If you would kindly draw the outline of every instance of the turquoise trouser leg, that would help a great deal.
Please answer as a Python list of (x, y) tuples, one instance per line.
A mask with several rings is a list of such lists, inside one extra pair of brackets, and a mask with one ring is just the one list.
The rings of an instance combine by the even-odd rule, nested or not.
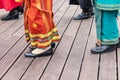
[(116, 10), (112, 11), (108, 11), (96, 9), (96, 14), (95, 12), (96, 16), (95, 14), (96, 26), (97, 36), (98, 40), (100, 40), (102, 44), (108, 44), (106, 45), (117, 44), (118, 43), (119, 33), (118, 27), (117, 20), (118, 11)]

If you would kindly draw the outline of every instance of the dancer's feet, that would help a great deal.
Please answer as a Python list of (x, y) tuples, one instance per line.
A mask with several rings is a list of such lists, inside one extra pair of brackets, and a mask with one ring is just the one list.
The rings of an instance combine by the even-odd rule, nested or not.
[(82, 12), (82, 13), (75, 17), (73, 17), (73, 20), (80, 20), (87, 19), (94, 15), (93, 9), (92, 8), (90, 9)]
[(112, 45), (104, 45), (98, 46), (94, 48), (91, 49), (91, 53), (93, 54), (97, 54), (110, 52), (115, 50), (116, 48), (116, 44)]
[(1, 18), (1, 20), (6, 21), (8, 20), (19, 19), (19, 13), (23, 14), (24, 11), (22, 6), (19, 6), (11, 10), (7, 16)]
[(1, 18), (1, 20), (5, 21), (15, 19), (19, 19), (19, 14), (18, 10), (11, 10), (7, 16)]
[(53, 49), (50, 47), (45, 48), (47, 49), (43, 49), (37, 48), (30, 52), (25, 53), (25, 57), (37, 57), (48, 56), (53, 54)]

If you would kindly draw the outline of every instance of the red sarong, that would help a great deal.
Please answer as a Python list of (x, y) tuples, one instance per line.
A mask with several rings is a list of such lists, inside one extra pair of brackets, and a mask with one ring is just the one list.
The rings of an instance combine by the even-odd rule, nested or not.
[(9, 11), (18, 6), (22, 6), (22, 3), (16, 2), (14, 1), (16, 0), (0, 0), (0, 9), (7, 9), (5, 10)]

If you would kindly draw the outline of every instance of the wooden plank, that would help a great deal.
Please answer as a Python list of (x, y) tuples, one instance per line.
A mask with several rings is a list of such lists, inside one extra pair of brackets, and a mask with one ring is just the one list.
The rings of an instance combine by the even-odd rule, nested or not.
[[(48, 62), (51, 56), (47, 56), (49, 57), (44, 57), (36, 58), (32, 63), (26, 72), (21, 79), (22, 80), (39, 80), (39, 79), (47, 65)], [(17, 72), (17, 68), (15, 68), (16, 70)], [(17, 74), (19, 74), (18, 71)], [(12, 73), (12, 70), (11, 71)], [(12, 78), (11, 77), (11, 79), (12, 79)], [(16, 79), (17, 79), (17, 78), (16, 77)]]
[[(22, 19), (23, 19), (23, 15), (20, 15), (20, 19), (14, 20), (9, 20), (5, 22), (4, 20), (4, 23), (1, 24), (0, 27), (1, 25), (0, 30), (0, 36), (2, 34), (15, 24), (17, 23), (15, 22), (20, 22), (21, 18)], [(23, 21), (22, 24), (21, 23), (19, 24), (22, 25), (23, 25)], [(2, 22), (1, 20), (0, 22)], [(19, 26), (19, 25), (18, 25), (18, 26)]]
[[(0, 42), (0, 45), (1, 47), (0, 48), (1, 53), (0, 54), (1, 56), (0, 56), (0, 61), (4, 55), (9, 51), (9, 49), (11, 49), (12, 46), (14, 46), (14, 44), (17, 42), (21, 36), (23, 36), (24, 32), (23, 31), (24, 31), (23, 28), (20, 27), (23, 27), (23, 26), (21, 26), (22, 24), (18, 22), (21, 22), (21, 21), (16, 22), (16, 24), (12, 25), (10, 28), (3, 32), (5, 32), (0, 35), (1, 38), (0, 39), (3, 42)], [(18, 34), (17, 32), (19, 32)], [(6, 36), (8, 36), (6, 37)], [(20, 29), (19, 28), (20, 28)], [(19, 30), (20, 30), (20, 31)], [(16, 34), (17, 33), (17, 34)]]
[[(16, 44), (6, 55), (1, 61), (0, 59), (0, 78), (4, 76), (4, 75), (10, 68), (18, 58), (26, 47), (28, 45), (25, 40), (24, 37), (17, 42), (19, 43), (16, 43)], [(22, 65), (21, 64), (21, 66), (22, 66)], [(17, 67), (17, 66), (16, 65), (16, 67)], [(9, 75), (9, 77), (10, 77), (10, 76)], [(13, 78), (13, 77), (12, 76), (12, 78)]]
[[(12, 33), (13, 33), (23, 25), (23, 17), (19, 19), (21, 20), (16, 21), (16, 23), (9, 26), (12, 26), (10, 27), (6, 30), (0, 34), (0, 38), (1, 36), (0, 40), (5, 40), (9, 38), (9, 35), (10, 37)], [(8, 25), (10, 24), (7, 24), (7, 21), (6, 24)]]
[(58, 0), (54, 6), (53, 7), (53, 11), (55, 14), (62, 5), (63, 5), (66, 0)]
[[(2, 9), (3, 10), (0, 10), (1, 11), (0, 14), (0, 32), (1, 34), (1, 29), (7, 28), (6, 27), (11, 25), (15, 23), (16, 21), (20, 20), (21, 17), (23, 17), (23, 15), (19, 15), (19, 19), (11, 20), (6, 21), (2, 21), (1, 18), (8, 15), (9, 13), (9, 11), (6, 11)], [(8, 26), (8, 24), (9, 24), (9, 25)]]
[(65, 65), (65, 67), (63, 71), (64, 72), (60, 74), (62, 75), (60, 79), (61, 80), (78, 80), (79, 73), (83, 58), (84, 58), (84, 53), (86, 46), (87, 41), (89, 33), (91, 27), (92, 19), (86, 19), (88, 20), (83, 20), (80, 26), (79, 32), (78, 32), (73, 46), (68, 59)]
[[(22, 54), (12, 66), (7, 72), (3, 78), (1, 79), (4, 80), (11, 80), (9, 79), (16, 80), (20, 80), (21, 77), (25, 72), (29, 66), (33, 59), (34, 58), (28, 58), (24, 57), (24, 54)], [(27, 51), (26, 49), (25, 53)], [(32, 74), (34, 74), (33, 72)], [(21, 49), (22, 49), (22, 48), (21, 47)], [(23, 53), (24, 53), (24, 52), (23, 51)]]
[(93, 25), (92, 23), (92, 27), (89, 38), (88, 39), (88, 44), (87, 44), (84, 56), (82, 64), (82, 67), (80, 68), (81, 70), (80, 71), (79, 80), (97, 80), (98, 69), (99, 63), (99, 54), (97, 55), (91, 54), (91, 50), (90, 52), (91, 48), (95, 47), (96, 37), (95, 28), (94, 24), (95, 26), (95, 22)]
[[(118, 72), (117, 70), (117, 76), (118, 80), (120, 80), (120, 48), (117, 48), (117, 68)], [(120, 29), (120, 17), (119, 15), (118, 19), (119, 31)]]
[(115, 64), (117, 64), (116, 68), (117, 72), (117, 74), (116, 74), (118, 79), (116, 80), (120, 80), (120, 48), (118, 48), (117, 51), (117, 63)]
[(65, 1), (63, 5), (59, 8), (57, 12), (54, 16), (54, 21), (56, 24), (57, 26), (58, 24), (66, 13), (66, 12), (69, 8), (68, 1)]
[[(58, 26), (58, 29), (60, 36), (63, 32), (64, 34), (65, 28), (66, 30), (68, 26), (72, 19), (71, 20), (71, 16), (72, 18), (75, 13), (75, 11), (76, 11), (78, 7), (76, 6), (70, 6), (72, 7), (68, 8), (67, 12), (65, 14), (57, 26)], [(77, 22), (79, 22), (78, 20)], [(71, 11), (72, 11), (72, 12), (71, 13)], [(66, 26), (67, 26), (67, 27), (66, 28)], [(73, 25), (73, 27), (74, 27), (74, 26)]]
[[(3, 32), (4, 34), (5, 29), (6, 30), (14, 24), (15, 24), (16, 21), (14, 20), (10, 21), (8, 21), (1, 24), (0, 27), (0, 36)], [(9, 25), (8, 26), (8, 24), (9, 24)]]
[(118, 48), (117, 51), (117, 60), (118, 58), (117, 66), (116, 70), (119, 70), (117, 72), (117, 76), (118, 80), (120, 80), (120, 48)]
[(24, 28), (20, 28), (20, 30), (19, 30), (12, 35), (11, 36), (10, 38), (4, 41), (3, 40), (1, 44), (0, 42), (1, 48), (0, 46), (0, 50), (1, 54), (0, 52), (1, 57), (0, 55), (0, 60), (2, 60), (2, 59), (12, 47), (16, 46), (15, 45), (23, 35), (24, 34), (23, 29)]
[(116, 70), (116, 51), (112, 52), (111, 52), (104, 54), (101, 55), (100, 67), (99, 76), (99, 80), (117, 80), (117, 76), (116, 73), (117, 75)]
[[(72, 21), (67, 28), (67, 29), (64, 34), (62, 39), (53, 56), (52, 57), (52, 58), (49, 63), (43, 75), (40, 79), (41, 80), (58, 80), (63, 67), (66, 59), (69, 53), (69, 51), (71, 48), (73, 42), (76, 35), (76, 33), (78, 29), (80, 22), (76, 22)], [(66, 24), (66, 21), (69, 19), (65, 17), (69, 17), (69, 15), (73, 15), (73, 13), (77, 7), (75, 5), (74, 7), (70, 7), (70, 8), (66, 14), (68, 14), (64, 17), (62, 18), (65, 20), (67, 20), (62, 24)], [(59, 28), (62, 29), (62, 26)], [(74, 25), (75, 27), (72, 26)], [(60, 29), (59, 31), (61, 31)]]
[(53, 5), (55, 5), (58, 0), (53, 0)]

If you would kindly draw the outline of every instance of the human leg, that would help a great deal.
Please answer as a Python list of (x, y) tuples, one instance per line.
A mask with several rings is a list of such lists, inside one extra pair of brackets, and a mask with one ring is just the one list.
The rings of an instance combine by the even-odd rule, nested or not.
[[(40, 4), (42, 4), (42, 7), (40, 6), (35, 7), (31, 5), (30, 9), (29, 7), (29, 12), (32, 12), (28, 14), (27, 23), (29, 24), (25, 24), (28, 26), (25, 26), (26, 36), (26, 38), (28, 41), (29, 39), (32, 47), (36, 47), (35, 49), (25, 54), (26, 57), (38, 57), (45, 56), (53, 54), (52, 46), (51, 48), (52, 43), (58, 42), (60, 38), (56, 28), (53, 21), (52, 5), (52, 2), (48, 2), (50, 3), (46, 2), (49, 0), (44, 0), (44, 4), (42, 3), (40, 1)], [(35, 15), (38, 14), (40, 15)], [(40, 9), (41, 8), (43, 9)], [(26, 22), (26, 19), (25, 20)]]
[(72, 19), (76, 20), (87, 19), (91, 17), (93, 14), (94, 16), (93, 7), (91, 1), (92, 0), (78, 0), (78, 1), (80, 5), (81, 10), (82, 8), (82, 13)]
[(104, 53), (109, 52), (115, 50), (116, 46), (116, 45), (118, 42), (119, 34), (117, 22), (117, 19), (116, 19), (118, 12), (117, 10), (113, 11), (105, 11), (97, 9), (96, 10), (96, 17), (95, 15), (96, 23), (96, 30), (98, 42), (97, 42), (99, 46), (95, 47), (96, 48), (91, 49), (91, 52), (94, 54), (100, 53)]
[(8, 15), (4, 17), (1, 18), (1, 20), (5, 21), (15, 19), (19, 19), (19, 13), (21, 13), (22, 15), (23, 11), (23, 7), (21, 6), (17, 6), (19, 7), (16, 7), (11, 10), (10, 11)]

